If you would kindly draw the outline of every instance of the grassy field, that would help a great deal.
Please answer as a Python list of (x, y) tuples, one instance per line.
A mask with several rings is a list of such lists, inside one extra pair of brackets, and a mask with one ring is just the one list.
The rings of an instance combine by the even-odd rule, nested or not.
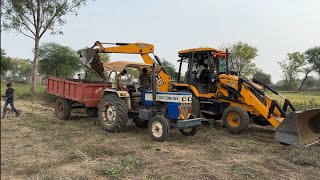
[[(16, 93), (20, 94), (15, 103), (18, 109), (22, 110), (21, 116), (17, 118), (12, 112), (8, 112), (8, 116), (1, 120), (1, 179), (316, 179), (320, 177), (320, 144), (304, 148), (282, 145), (274, 140), (274, 127), (261, 127), (251, 124), (248, 131), (239, 135), (232, 135), (223, 128), (221, 122), (217, 122), (211, 125), (201, 127), (197, 135), (193, 137), (185, 137), (177, 130), (171, 130), (169, 138), (167, 142), (160, 143), (152, 141), (146, 129), (137, 129), (130, 120), (121, 133), (108, 133), (102, 130), (96, 119), (86, 117), (83, 111), (78, 111), (70, 121), (62, 121), (55, 118), (53, 104), (40, 98), (34, 101), (30, 101), (29, 97), (24, 95), (19, 86), (15, 85)], [(298, 94), (291, 95), (297, 97), (295, 102), (301, 103), (313, 99), (319, 103), (319, 92), (300, 99)], [(43, 87), (38, 90), (39, 98), (42, 93)], [(22, 85), (23, 89), (28, 89), (26, 85)], [(290, 97), (291, 93), (285, 95)]]
[[(291, 101), (298, 110), (300, 110), (314, 108), (320, 107), (320, 92), (289, 92), (280, 92), (280, 94)], [(272, 94), (269, 95), (274, 99), (275, 99), (282, 105), (284, 101), (283, 99), (276, 95)]]

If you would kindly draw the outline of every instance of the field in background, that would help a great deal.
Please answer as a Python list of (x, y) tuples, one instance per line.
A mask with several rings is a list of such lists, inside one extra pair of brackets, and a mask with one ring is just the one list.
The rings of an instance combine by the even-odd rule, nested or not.
[[(317, 179), (320, 175), (320, 144), (305, 148), (299, 148), (283, 145), (274, 140), (274, 127), (261, 127), (251, 124), (248, 131), (239, 135), (232, 135), (223, 128), (221, 122), (216, 122), (211, 125), (201, 127), (197, 135), (193, 137), (185, 137), (177, 130), (172, 130), (167, 142), (159, 143), (151, 140), (146, 129), (138, 129), (130, 120), (122, 133), (108, 133), (103, 131), (96, 119), (86, 117), (83, 111), (78, 111), (70, 121), (62, 121), (55, 118), (52, 99), (44, 98), (49, 96), (44, 93), (44, 87), (38, 86), (36, 95), (29, 94), (29, 85), (14, 85), (17, 97), (15, 103), (18, 109), (22, 110), (21, 116), (17, 119), (12, 112), (8, 111), (8, 117), (1, 119), (1, 179), (138, 179)], [(307, 95), (293, 93), (283, 94), (287, 97), (291, 96), (294, 103), (303, 103), (312, 100), (319, 103), (320, 93), (311, 93)], [(6, 90), (2, 86), (1, 91)]]
[[(281, 96), (282, 95), (291, 101), (296, 106), (298, 110), (313, 108), (320, 107), (320, 92), (299, 92), (301, 93), (295, 92), (280, 92)], [(42, 100), (49, 101), (49, 102), (54, 100), (54, 97), (46, 93), (45, 85), (38, 85), (36, 89), (36, 93), (34, 94), (30, 93), (30, 85), (26, 84), (14, 84), (13, 87), (15, 90), (15, 97), (18, 99), (25, 99)], [(270, 93), (268, 93), (271, 97), (275, 99), (282, 105), (284, 101), (278, 96)], [(6, 84), (1, 83), (1, 93), (4, 93), (6, 88)]]

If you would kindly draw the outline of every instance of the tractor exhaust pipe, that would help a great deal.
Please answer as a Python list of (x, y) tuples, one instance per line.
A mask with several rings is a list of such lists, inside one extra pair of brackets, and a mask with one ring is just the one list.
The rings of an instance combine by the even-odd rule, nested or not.
[(285, 144), (293, 145), (298, 147), (307, 146), (314, 144), (316, 144), (320, 142), (320, 109), (309, 109), (311, 110), (300, 111), (296, 111), (290, 112), (278, 127), (275, 134), (275, 140)]

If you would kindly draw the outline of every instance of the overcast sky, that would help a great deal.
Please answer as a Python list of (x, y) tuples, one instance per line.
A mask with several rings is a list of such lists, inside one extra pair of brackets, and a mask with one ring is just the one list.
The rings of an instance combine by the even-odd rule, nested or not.
[[(48, 33), (41, 39), (41, 43), (50, 42), (56, 42), (70, 47), (77, 50), (86, 46), (91, 46), (97, 40), (104, 42), (143, 42), (155, 44), (155, 53), (160, 57), (173, 62), (177, 60), (177, 51), (184, 49), (202, 46), (221, 47), (239, 41), (246, 42), (257, 47), (259, 56), (253, 62), (266, 73), (272, 74), (272, 81), (276, 82), (282, 78), (281, 71), (277, 62), (285, 58), (288, 52), (302, 51), (320, 44), (320, 0), (240, 0), (161, 0), (156, 1), (146, 0), (119, 0), (115, 1), (105, 0), (88, 1), (87, 5), (79, 10), (78, 16), (66, 16), (67, 24), (61, 28), (65, 34), (52, 36)], [(11, 32), (1, 32), (1, 47), (7, 52), (8, 56), (33, 59), (32, 50), (35, 44), (30, 38)], [(111, 55), (111, 60), (130, 60), (143, 62), (140, 56), (130, 55)]]

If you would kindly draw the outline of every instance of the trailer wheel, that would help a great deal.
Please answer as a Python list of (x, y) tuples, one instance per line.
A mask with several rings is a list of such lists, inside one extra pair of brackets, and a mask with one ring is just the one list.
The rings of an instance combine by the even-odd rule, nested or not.
[(242, 108), (237, 106), (229, 106), (228, 109), (227, 107), (223, 113), (223, 115), (222, 119), (224, 124), (228, 130), (230, 132), (233, 134), (237, 134), (241, 133), (247, 129), (249, 124), (250, 120), (249, 116), (245, 109)]
[(55, 113), (57, 117), (58, 118), (64, 120), (69, 120), (71, 115), (71, 104), (69, 100), (62, 98), (58, 98), (57, 100), (56, 98), (55, 109)]
[[(194, 126), (192, 127), (181, 129), (179, 129), (181, 133), (185, 136), (193, 136), (197, 133), (198, 129), (198, 126)], [(188, 117), (191, 119), (198, 118), (193, 114), (192, 114)]]
[(149, 121), (138, 118), (134, 118), (133, 121), (137, 127), (143, 129), (148, 127), (148, 125)]
[(97, 108), (89, 107), (90, 108), (86, 108), (86, 112), (87, 116), (94, 118), (98, 117), (98, 109)]
[(153, 140), (160, 142), (162, 142), (166, 140), (169, 134), (170, 126), (168, 120), (164, 117), (160, 115), (155, 115), (157, 116), (152, 117), (148, 124), (148, 129), (149, 133)]
[(106, 94), (101, 100), (99, 106), (99, 119), (100, 123), (105, 130), (111, 132), (118, 132), (122, 130), (122, 129), (125, 125), (128, 119), (128, 110), (127, 106), (117, 95), (113, 94)]

